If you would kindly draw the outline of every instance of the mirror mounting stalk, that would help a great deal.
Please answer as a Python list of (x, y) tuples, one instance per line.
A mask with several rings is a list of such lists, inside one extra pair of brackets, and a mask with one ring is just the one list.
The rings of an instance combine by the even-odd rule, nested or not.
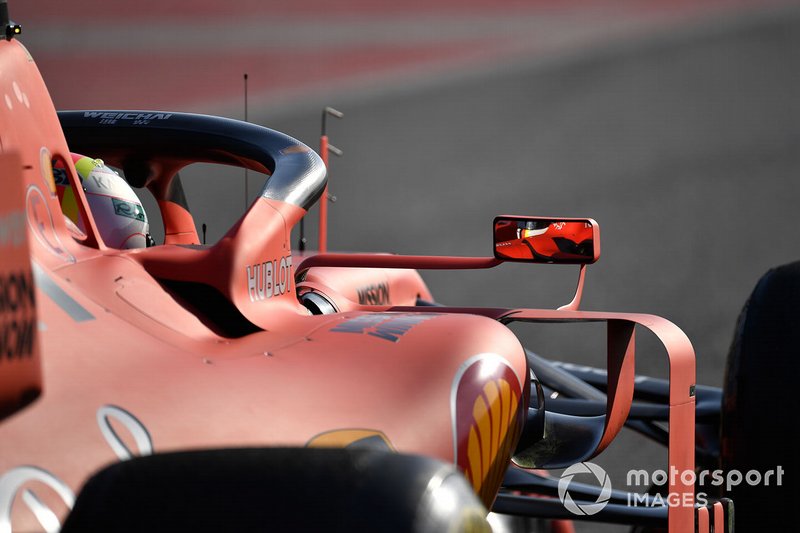
[(582, 296), (583, 289), (585, 280), (586, 266), (585, 264), (581, 264), (580, 268), (577, 286), (574, 296), (571, 302), (565, 305), (558, 308), (559, 311), (578, 311)]

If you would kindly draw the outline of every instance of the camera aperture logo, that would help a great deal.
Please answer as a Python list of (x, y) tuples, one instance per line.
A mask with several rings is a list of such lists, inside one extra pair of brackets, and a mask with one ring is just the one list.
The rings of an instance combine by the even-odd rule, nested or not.
[[(567, 510), (576, 515), (593, 515), (601, 511), (608, 503), (610, 499), (612, 491), (612, 486), (609, 476), (603, 468), (591, 462), (581, 462), (571, 466), (564, 471), (558, 483), (558, 492), (560, 500)], [(569, 486), (576, 474), (593, 474), (602, 488), (601, 489), (595, 503), (576, 503), (569, 492)]]

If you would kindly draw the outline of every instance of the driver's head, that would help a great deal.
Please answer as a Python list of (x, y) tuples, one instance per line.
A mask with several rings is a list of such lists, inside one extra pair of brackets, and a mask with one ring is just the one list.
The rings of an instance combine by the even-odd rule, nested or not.
[[(149, 236), (149, 226), (147, 216), (137, 195), (124, 179), (100, 160), (72, 153), (72, 160), (80, 177), (90, 210), (104, 243), (109, 247), (123, 249), (147, 247)], [(64, 179), (57, 179), (58, 192), (62, 202), (62, 209), (67, 216), (84, 231), (83, 222), (79, 216), (69, 181)]]

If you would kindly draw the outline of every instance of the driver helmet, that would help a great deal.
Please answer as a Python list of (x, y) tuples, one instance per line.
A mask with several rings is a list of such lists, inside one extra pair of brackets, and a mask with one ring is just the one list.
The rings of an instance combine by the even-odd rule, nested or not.
[[(108, 247), (120, 249), (143, 248), (152, 244), (147, 216), (139, 198), (130, 186), (116, 171), (105, 165), (101, 159), (96, 159), (73, 153), (72, 159), (81, 181), (88, 204), (101, 237)], [(53, 169), (62, 171), (56, 173), (57, 189), (65, 216), (85, 232), (83, 221), (79, 214), (76, 201), (64, 169)]]
[(520, 230), (520, 238), (528, 238), (543, 234), (548, 230), (549, 224), (544, 223), (540, 221), (536, 221), (528, 220), (525, 224), (524, 228)]

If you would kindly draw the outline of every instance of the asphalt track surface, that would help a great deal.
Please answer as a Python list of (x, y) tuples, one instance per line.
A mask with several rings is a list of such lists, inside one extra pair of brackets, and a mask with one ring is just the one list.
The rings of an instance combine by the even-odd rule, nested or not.
[[(302, 93), (302, 98), (284, 100), (283, 93), (255, 92), (249, 118), (315, 145), (322, 105), (332, 105), (346, 112), (345, 120), (329, 122), (331, 142), (346, 152), (331, 165), (331, 189), (338, 199), (330, 211), (330, 249), (418, 254), (490, 255), (492, 217), (504, 213), (595, 218), (601, 226), (601, 261), (589, 268), (582, 308), (653, 313), (670, 319), (686, 331), (697, 351), (698, 383), (720, 385), (736, 316), (759, 277), (769, 268), (800, 258), (797, 218), (800, 191), (800, 8), (792, 5), (730, 12), (615, 38), (589, 40), (590, 46), (561, 46), (542, 54), (530, 48), (482, 62), (474, 68), (443, 69), (437, 77), (424, 70), (388, 79), (392, 83), (343, 84)], [(451, 305), (554, 307), (571, 300), (577, 269), (544, 265), (504, 265), (488, 272), (422, 273), (438, 300)], [(208, 223), (210, 240), (216, 239), (240, 214), (244, 204), (241, 172), (201, 169), (183, 175), (197, 223)], [(518, 330), (527, 345), (545, 356), (596, 366), (604, 365), (603, 326), (552, 325)], [(609, 469), (615, 488), (623, 488), (624, 473), (632, 465), (650, 469), (663, 467), (664, 453), (636, 437), (626, 437), (596, 461)], [(637, 369), (644, 374), (665, 374), (664, 355), (651, 337), (639, 335)], [(308, 216), (309, 240), (315, 243), (315, 211)], [(233, 115), (233, 95), (216, 101)], [(255, 195), (260, 177), (249, 174), (249, 195)]]

